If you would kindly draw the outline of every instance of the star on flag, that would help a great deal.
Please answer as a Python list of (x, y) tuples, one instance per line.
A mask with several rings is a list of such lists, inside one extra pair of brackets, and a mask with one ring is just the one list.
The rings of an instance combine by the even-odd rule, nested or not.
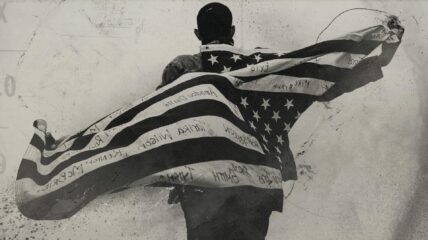
[(260, 118), (258, 111), (253, 111), (253, 116), (256, 120), (258, 122)]
[(267, 110), (267, 108), (271, 105), (269, 103), (270, 99), (267, 99), (263, 98), (263, 102), (261, 106), (265, 109), (263, 110)]
[(241, 55), (236, 54), (232, 54), (234, 55), (230, 58), (233, 59), (235, 63), (239, 60), (242, 60), (240, 56)]
[(247, 101), (247, 97), (241, 97), (241, 105), (245, 106), (243, 107), (245, 108), (249, 105)]
[(210, 61), (213, 66), (214, 64), (215, 63), (219, 63), (217, 59), (218, 57), (219, 56), (209, 55), (212, 57), (207, 60)]
[(223, 66), (222, 74), (223, 73), (231, 71), (231, 67), (229, 67)]
[(280, 119), (282, 118), (279, 116), (279, 111), (273, 111), (273, 115), (272, 120), (273, 118), (276, 122)]
[(265, 130), (269, 135), (272, 130), (270, 127), (270, 124), (268, 123), (266, 124), (265, 122)]
[(293, 104), (293, 99), (289, 100), (290, 99), (286, 99), (286, 104), (284, 105), (287, 109), (288, 111), (291, 107), (295, 106)]

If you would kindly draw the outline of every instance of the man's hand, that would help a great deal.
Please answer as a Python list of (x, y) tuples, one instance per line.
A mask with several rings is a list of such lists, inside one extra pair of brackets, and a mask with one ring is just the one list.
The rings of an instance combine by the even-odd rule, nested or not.
[(391, 31), (395, 32), (396, 35), (398, 39), (398, 42), (390, 43), (384, 43), (382, 46), (382, 52), (380, 56), (379, 55), (379, 59), (381, 66), (385, 66), (389, 64), (391, 61), (397, 49), (401, 42), (402, 37), (404, 33), (404, 29), (400, 24), (400, 22), (396, 16), (391, 16), (387, 24)]
[(46, 139), (45, 137), (46, 143), (45, 149), (51, 150), (57, 147), (57, 145), (65, 139), (65, 137), (62, 137), (58, 139), (55, 139), (51, 133), (47, 131), (47, 123), (46, 121), (42, 119), (39, 119), (33, 122), (33, 126), (45, 133)]

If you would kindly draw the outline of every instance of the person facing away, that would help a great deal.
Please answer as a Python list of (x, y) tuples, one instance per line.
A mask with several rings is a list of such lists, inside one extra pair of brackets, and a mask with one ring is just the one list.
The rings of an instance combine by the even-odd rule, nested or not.
[[(176, 186), (170, 193), (168, 203), (180, 203), (186, 220), (187, 236), (188, 240), (232, 239), (261, 240), (265, 239), (269, 224), (269, 219), (272, 211), (282, 212), (283, 196), (275, 196), (267, 195), (250, 188), (237, 187), (233, 188), (208, 188), (188, 186)], [(234, 45), (233, 37), (235, 32), (235, 27), (232, 23), (232, 14), (228, 7), (220, 3), (213, 2), (206, 5), (199, 10), (197, 17), (197, 28), (193, 31), (203, 45), (212, 44), (223, 44)], [(398, 30), (399, 43), (383, 44), (381, 55), (367, 58), (361, 61), (356, 67), (365, 69), (364, 74), (357, 76), (351, 76), (345, 81), (337, 83), (318, 99), (318, 101), (329, 101), (343, 94), (365, 85), (382, 77), (381, 67), (386, 66), (391, 60), (400, 42), (404, 29), (395, 21), (391, 21), (389, 28)], [(156, 88), (158, 89), (172, 82), (184, 74), (191, 72), (206, 72), (202, 64), (202, 57), (201, 52), (193, 55), (181, 55), (173, 59), (165, 68), (162, 75), (162, 83)], [(292, 169), (286, 173), (290, 179), (298, 179), (292, 153), (287, 138), (284, 150), (287, 162), (291, 162)]]

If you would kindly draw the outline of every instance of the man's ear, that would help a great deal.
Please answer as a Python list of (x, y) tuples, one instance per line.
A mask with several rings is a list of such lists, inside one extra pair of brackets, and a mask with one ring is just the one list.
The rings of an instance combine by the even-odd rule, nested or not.
[(194, 29), (194, 33), (197, 38), (201, 41), (202, 41), (202, 38), (199, 33), (198, 29)]
[(233, 39), (233, 37), (235, 33), (235, 27), (233, 24), (231, 27), (230, 34), (229, 38), (232, 39)]

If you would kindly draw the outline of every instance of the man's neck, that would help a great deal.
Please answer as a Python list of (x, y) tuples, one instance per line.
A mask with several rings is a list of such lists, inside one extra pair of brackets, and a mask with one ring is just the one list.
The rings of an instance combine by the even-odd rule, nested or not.
[(203, 45), (214, 44), (227, 44), (233, 46), (234, 44), (234, 43), (233, 39), (229, 39), (227, 40), (214, 40), (206, 43), (202, 43)]

